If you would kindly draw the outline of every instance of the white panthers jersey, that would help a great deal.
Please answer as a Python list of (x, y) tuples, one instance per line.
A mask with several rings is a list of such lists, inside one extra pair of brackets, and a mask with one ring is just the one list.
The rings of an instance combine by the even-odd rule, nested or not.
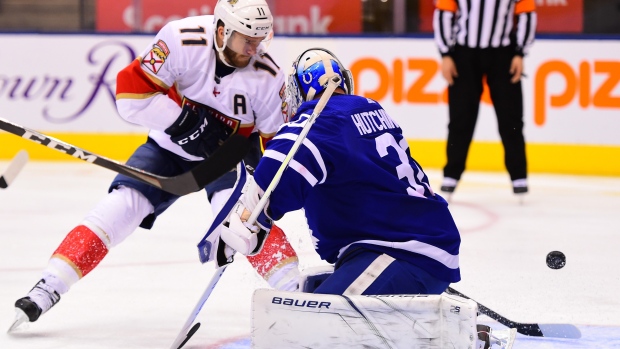
[(284, 90), (284, 75), (279, 67), (266, 52), (254, 56), (246, 67), (235, 69), (233, 73), (220, 77), (216, 77), (216, 59), (217, 53), (214, 48), (214, 16), (196, 16), (170, 22), (163, 27), (139, 58), (119, 73), (117, 81), (117, 107), (120, 115), (129, 122), (142, 125), (151, 129), (149, 135), (162, 147), (189, 160), (200, 160), (200, 158), (187, 154), (180, 146), (172, 142), (164, 130), (173, 124), (180, 115), (183, 103), (199, 104), (206, 108), (234, 132), (247, 136), (254, 132), (259, 132), (262, 137), (267, 140), (274, 136), (280, 125), (286, 120), (282, 110)]

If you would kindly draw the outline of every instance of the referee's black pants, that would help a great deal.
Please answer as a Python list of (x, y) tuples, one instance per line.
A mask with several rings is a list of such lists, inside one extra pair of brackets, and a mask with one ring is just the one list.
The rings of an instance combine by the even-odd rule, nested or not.
[(483, 76), (486, 76), (488, 86), (497, 118), (499, 133), (504, 149), (504, 162), (507, 170), (512, 180), (527, 178), (527, 167), (523, 129), (523, 100), (521, 82), (511, 83), (510, 65), (515, 52), (511, 47), (501, 48), (471, 49), (467, 47), (457, 46), (452, 56), (454, 60), (458, 74), (453, 85), (448, 87), (449, 105), (449, 118), (447, 148), (447, 163), (444, 169), (444, 176), (459, 180), (464, 171), (469, 148), (472, 140), (479, 110), (480, 101), (483, 90)]

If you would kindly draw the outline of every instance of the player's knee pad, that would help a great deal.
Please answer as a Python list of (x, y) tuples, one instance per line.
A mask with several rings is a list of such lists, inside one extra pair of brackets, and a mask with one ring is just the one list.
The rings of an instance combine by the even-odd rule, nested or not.
[(154, 208), (147, 198), (138, 191), (131, 188), (121, 186), (108, 194), (85, 218), (83, 224), (92, 227), (97, 227), (101, 231), (99, 236), (108, 248), (116, 246), (131, 234), (140, 224), (145, 217), (154, 211)]

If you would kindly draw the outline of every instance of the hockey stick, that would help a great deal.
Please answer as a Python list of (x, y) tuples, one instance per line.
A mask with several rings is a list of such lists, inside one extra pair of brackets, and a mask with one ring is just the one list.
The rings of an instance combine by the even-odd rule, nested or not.
[[(339, 85), (341, 80), (341, 76), (335, 76), (331, 78), (325, 91), (317, 103), (313, 112), (307, 121), (292, 147), (274, 177), (252, 214), (248, 220), (249, 224), (253, 224), (264, 207), (271, 193), (277, 185), (284, 171), (302, 143), (314, 122), (322, 111), (330, 97)], [(205, 263), (211, 259), (210, 254), (214, 251), (210, 243), (207, 238), (227, 217), (240, 196), (243, 185), (245, 182), (245, 173), (242, 167), (238, 174), (240, 176), (233, 192), (227, 202), (217, 215), (204, 237), (198, 244), (199, 256), (202, 263)], [(200, 323), (192, 324), (226, 269), (227, 265), (223, 265), (215, 273), (200, 299), (173, 343), (170, 349), (180, 349), (190, 339), (200, 326)]]
[(217, 284), (228, 265), (224, 265), (216, 270), (205, 290), (184, 324), (183, 327), (177, 336), (170, 348), (173, 349), (178, 349), (182, 348), (198, 329), (201, 323), (197, 323), (192, 326), (193, 323), (196, 318)]
[(81, 160), (92, 163), (143, 182), (173, 194), (181, 196), (204, 189), (205, 185), (215, 180), (234, 168), (250, 149), (250, 143), (248, 139), (240, 135), (233, 135), (215, 152), (208, 158), (186, 173), (172, 177), (165, 177), (150, 173), (89, 152), (54, 138), (10, 122), (0, 117), (0, 129), (74, 157)]
[(14, 157), (5, 171), (0, 177), (0, 189), (6, 189), (11, 184), (19, 173), (23, 168), (27, 162), (29, 158), (28, 153), (24, 150), (20, 150)]
[[(237, 173), (238, 177), (232, 193), (211, 223), (205, 235), (198, 245), (200, 259), (202, 263), (206, 262), (217, 257), (210, 255), (217, 252), (212, 246), (213, 242), (207, 239), (226, 219), (241, 195), (243, 187), (247, 178), (244, 164), (242, 160), (238, 166)], [(210, 282), (184, 324), (171, 346), (171, 349), (181, 349), (200, 327), (200, 323), (197, 323), (192, 326), (200, 311), (221, 278), (228, 264), (225, 264), (217, 269)]]
[(581, 332), (576, 326), (569, 324), (548, 324), (526, 323), (521, 323), (512, 321), (474, 300), (460, 292), (450, 287), (445, 291), (448, 293), (472, 300), (478, 304), (479, 312), (489, 317), (510, 328), (516, 328), (517, 332), (524, 335), (538, 337), (561, 338), (565, 338), (576, 339), (581, 338)]
[(338, 74), (329, 79), (327, 88), (325, 90), (314, 108), (313, 112), (307, 120), (305, 124), (290, 150), (283, 161), (273, 178), (247, 221), (250, 225), (255, 223), (258, 217), (265, 207), (268, 200), (275, 188), (278, 184), (284, 172), (309, 132), (312, 126), (322, 111), (335, 90), (340, 84), (342, 79)]

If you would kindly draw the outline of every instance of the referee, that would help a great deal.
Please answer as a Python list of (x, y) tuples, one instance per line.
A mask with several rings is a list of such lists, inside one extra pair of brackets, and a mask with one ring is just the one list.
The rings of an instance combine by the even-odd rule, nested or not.
[(523, 67), (523, 59), (534, 40), (536, 24), (535, 0), (437, 0), (433, 23), (435, 40), (442, 57), (442, 74), (449, 84), (448, 90), (449, 102), (449, 118), (447, 148), (447, 162), (443, 171), (444, 176), (441, 188), (442, 192), (453, 193), (465, 168), (466, 159), (476, 124), (483, 87), (483, 79), (486, 78), (497, 119), (500, 136), (503, 144), (505, 165), (511, 179), (514, 194), (523, 194), (527, 192), (527, 165), (523, 132), (523, 100), (521, 82)]

